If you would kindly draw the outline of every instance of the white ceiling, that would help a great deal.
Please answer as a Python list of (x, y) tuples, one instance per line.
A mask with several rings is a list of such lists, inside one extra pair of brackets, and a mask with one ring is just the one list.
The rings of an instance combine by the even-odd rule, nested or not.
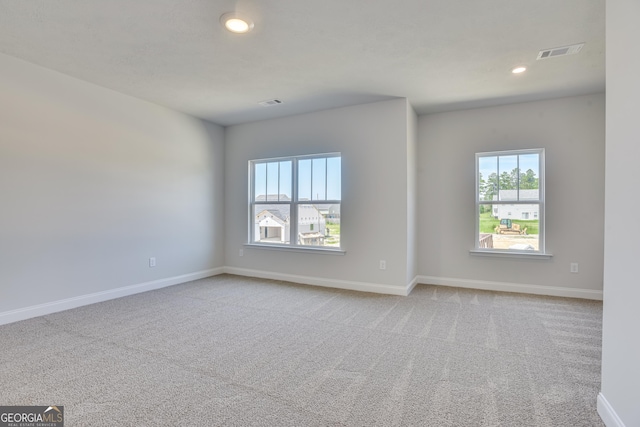
[[(605, 0), (239, 0), (0, 0), (0, 52), (130, 95), (221, 124), (226, 125), (405, 96), (419, 114), (605, 91)], [(219, 15), (234, 10), (252, 17), (256, 27), (247, 35), (234, 35), (221, 28)], [(536, 61), (538, 50), (583, 42), (587, 43), (579, 54)], [(274, 98), (284, 101), (282, 106), (260, 107), (257, 102)], [(518, 64), (529, 68), (523, 75), (514, 75), (509, 71)]]

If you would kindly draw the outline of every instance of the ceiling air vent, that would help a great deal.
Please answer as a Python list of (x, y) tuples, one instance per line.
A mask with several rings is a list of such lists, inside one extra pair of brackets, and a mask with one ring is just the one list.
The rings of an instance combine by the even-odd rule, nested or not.
[(564, 56), (574, 54), (580, 52), (584, 45), (584, 43), (577, 44), (568, 46), (558, 47), (550, 49), (541, 50), (537, 56), (537, 60), (545, 59), (553, 57)]
[(269, 100), (258, 102), (258, 104), (264, 107), (268, 107), (277, 105), (282, 104), (282, 101), (277, 99), (273, 99)]

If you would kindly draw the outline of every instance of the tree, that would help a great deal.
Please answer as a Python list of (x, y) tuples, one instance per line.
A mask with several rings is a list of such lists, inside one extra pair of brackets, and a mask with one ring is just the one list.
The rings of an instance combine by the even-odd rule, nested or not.
[(519, 172), (520, 172), (518, 168), (515, 168), (509, 173), (512, 187), (512, 189), (516, 189), (518, 184), (519, 176)]
[(498, 178), (496, 173), (489, 174), (489, 176), (485, 184), (484, 193), (484, 200), (493, 200), (495, 195), (497, 197), (498, 185)]
[(514, 189), (516, 188), (516, 184), (512, 179), (512, 174), (508, 172), (505, 171), (500, 174), (499, 186), (500, 184), (500, 190), (507, 190)]
[(528, 169), (521, 177), (520, 188), (523, 189), (539, 189), (539, 181), (536, 177), (535, 173), (532, 169)]
[(479, 172), (478, 182), (479, 188), (479, 192), (480, 196), (484, 195), (484, 194), (486, 190), (486, 182), (483, 178), (483, 176), (481, 172)]

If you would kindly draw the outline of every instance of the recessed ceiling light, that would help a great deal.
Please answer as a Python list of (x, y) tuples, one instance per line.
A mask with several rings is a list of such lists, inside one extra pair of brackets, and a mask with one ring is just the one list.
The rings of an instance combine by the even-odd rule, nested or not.
[(526, 67), (521, 67), (521, 66), (512, 69), (512, 73), (517, 74), (524, 73), (522, 72), (526, 71)]
[(238, 14), (234, 12), (224, 13), (220, 18), (220, 21), (222, 24), (228, 31), (241, 34), (246, 33), (252, 30), (255, 24), (249, 19)]

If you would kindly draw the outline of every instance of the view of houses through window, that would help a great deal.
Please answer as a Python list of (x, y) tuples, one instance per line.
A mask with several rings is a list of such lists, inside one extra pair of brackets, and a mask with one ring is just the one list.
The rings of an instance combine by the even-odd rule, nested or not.
[(544, 252), (543, 214), (544, 210), (544, 151), (540, 149), (489, 153), (480, 153), (476, 155), (477, 180), (476, 195), (476, 211), (478, 216), (476, 249), (486, 249), (533, 251)]
[(340, 249), (341, 159), (340, 154), (326, 154), (320, 155), (251, 161), (251, 179), (250, 242), (255, 243), (263, 243), (296, 246), (320, 246)]

